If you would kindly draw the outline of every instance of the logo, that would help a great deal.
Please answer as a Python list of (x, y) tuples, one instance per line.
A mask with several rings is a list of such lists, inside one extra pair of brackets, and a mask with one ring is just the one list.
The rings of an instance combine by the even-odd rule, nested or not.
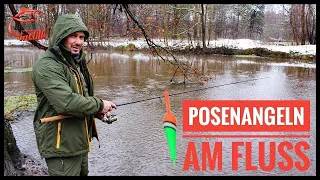
[(41, 16), (40, 17), (44, 14), (42, 11), (38, 10), (34, 10), (24, 7), (23, 6), (20, 10), (20, 12), (14, 16), (10, 15), (11, 19), (12, 18), (9, 24), (8, 29), (9, 33), (13, 36), (17, 37), (21, 41), (37, 40), (46, 38), (46, 31), (44, 30), (33, 29), (31, 30), (25, 30), (20, 33), (13, 29), (12, 30), (12, 26), (17, 24), (13, 24), (13, 22), (17, 21), (21, 23), (21, 24), (24, 23), (29, 24), (34, 23), (35, 25), (37, 15)]

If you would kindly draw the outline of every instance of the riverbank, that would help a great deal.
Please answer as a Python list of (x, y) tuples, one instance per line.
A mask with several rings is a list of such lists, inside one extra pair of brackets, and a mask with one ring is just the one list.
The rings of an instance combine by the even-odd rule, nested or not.
[(18, 156), (14, 156), (10, 158), (16, 158), (12, 161), (14, 164), (15, 168), (7, 169), (6, 168), (4, 173), (5, 175), (22, 176), (48, 176), (48, 172), (47, 167), (44, 161), (41, 160), (36, 158), (30, 151), (27, 151), (21, 147), (21, 143), (23, 142), (22, 138), (24, 135), (23, 136), (19, 130), (18, 132), (16, 128), (13, 127), (17, 124), (14, 123), (21, 123), (21, 121), (26, 120), (32, 122), (34, 117), (35, 111), (33, 110), (19, 110), (12, 114), (15, 118), (15, 120), (10, 122), (12, 131), (15, 137), (15, 142), (16, 142), (20, 152), (15, 154), (21, 154)]
[[(279, 43), (262, 42), (258, 40), (244, 39), (221, 39), (213, 40), (208, 43), (206, 48), (202, 48), (201, 43), (197, 43), (184, 40), (170, 40), (166, 43), (160, 39), (154, 39), (153, 41), (157, 46), (164, 47), (174, 54), (207, 54), (236, 55), (244, 55), (265, 57), (276, 58), (281, 58), (294, 59), (316, 63), (316, 45), (287, 45)], [(89, 44), (90, 50), (105, 50), (128, 51), (150, 51), (149, 47), (144, 38), (134, 40), (130, 40), (123, 38), (119, 39), (109, 39), (109, 41), (95, 41), (91, 40)], [(31, 43), (14, 39), (9, 40), (4, 40), (4, 46), (17, 46), (21, 47), (28, 46), (33, 46)], [(39, 43), (48, 46), (48, 40), (40, 40)], [(88, 48), (88, 43), (85, 43), (86, 49)]]
[(24, 160), (24, 164), (22, 165), (21, 169), (18, 170), (21, 177), (22, 176), (48, 176), (48, 173), (47, 168), (45, 164), (42, 164), (35, 159), (28, 155), (23, 155)]

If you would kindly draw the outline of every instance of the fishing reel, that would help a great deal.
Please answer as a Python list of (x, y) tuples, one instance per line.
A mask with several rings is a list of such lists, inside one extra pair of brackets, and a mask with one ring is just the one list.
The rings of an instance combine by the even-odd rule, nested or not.
[(110, 124), (117, 120), (117, 116), (114, 114), (110, 114), (110, 112), (107, 112), (103, 117), (101, 120), (103, 122)]

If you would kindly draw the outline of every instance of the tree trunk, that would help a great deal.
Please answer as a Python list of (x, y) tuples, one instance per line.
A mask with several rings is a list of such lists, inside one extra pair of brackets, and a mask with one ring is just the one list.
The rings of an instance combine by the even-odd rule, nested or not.
[(214, 15), (213, 10), (214, 12), (214, 5), (209, 5), (209, 13), (208, 11), (209, 15), (208, 17), (209, 19), (208, 35), (208, 41), (207, 45), (208, 47), (211, 39), (211, 37), (213, 24), (213, 20), (212, 19)]
[(202, 27), (201, 25), (202, 29), (202, 41), (203, 49), (206, 49), (205, 39), (206, 35), (205, 26), (206, 26), (205, 21), (205, 13), (204, 6), (205, 5), (201, 4), (201, 21)]
[(163, 11), (162, 26), (162, 32), (164, 41), (165, 47), (168, 47), (168, 35), (169, 29), (168, 24), (169, 20), (169, 16), (167, 12), (167, 5), (164, 5), (163, 7)]
[[(198, 46), (198, 25), (195, 25), (193, 29), (194, 29), (193, 33), (193, 37), (195, 45), (196, 46)], [(195, 4), (194, 7), (194, 24), (197, 24), (198, 23), (198, 19), (197, 12), (198, 11), (197, 4)]]
[(173, 20), (172, 25), (173, 23), (172, 30), (173, 30), (172, 39), (176, 40), (178, 38), (177, 34), (178, 30), (178, 26), (180, 19), (179, 11), (177, 10), (178, 6), (177, 4), (174, 4), (175, 9), (174, 7), (173, 12)]
[(16, 143), (16, 141), (10, 124), (6, 118), (4, 118), (4, 176), (20, 176), (24, 174), (19, 170), (21, 170), (24, 159)]
[(300, 5), (302, 6), (301, 9), (301, 45), (305, 45), (306, 38), (305, 25), (305, 4)]
[(307, 38), (310, 44), (315, 44), (315, 31), (316, 23), (315, 19), (316, 21), (315, 14), (313, 12), (313, 8), (311, 4), (309, 4), (308, 7), (306, 18), (306, 30)]
[(292, 29), (293, 41), (294, 43), (295, 41), (296, 45), (299, 45), (297, 34), (297, 33), (294, 20), (294, 11), (295, 5), (293, 4), (291, 9), (290, 16), (290, 24)]

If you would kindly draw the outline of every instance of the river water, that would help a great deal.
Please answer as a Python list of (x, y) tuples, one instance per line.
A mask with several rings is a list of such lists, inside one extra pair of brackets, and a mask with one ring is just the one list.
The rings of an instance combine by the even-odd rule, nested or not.
[[(92, 143), (92, 148), (89, 154), (89, 176), (118, 176), (122, 175), (135, 176), (170, 175), (179, 176), (185, 175), (202, 176), (229, 175), (233, 176), (244, 175), (281, 175), (316, 175), (316, 64), (300, 63), (282, 59), (273, 59), (245, 57), (235, 57), (215, 55), (181, 56), (177, 57), (194, 61), (198, 66), (199, 70), (211, 72), (211, 78), (207, 83), (201, 84), (197, 83), (177, 84), (170, 83), (173, 71), (164, 63), (147, 54), (136, 52), (126, 53), (97, 51), (92, 54), (92, 59), (89, 64), (89, 68), (94, 77), (96, 95), (119, 104), (126, 104), (113, 111), (119, 119), (112, 124), (106, 124), (97, 120), (98, 131), (100, 139), (100, 144), (94, 139)], [(185, 138), (182, 126), (182, 104), (183, 100), (310, 100), (310, 132), (302, 134), (309, 134), (311, 138)], [(305, 171), (299, 171), (294, 164), (302, 161), (292, 150), (288, 150), (288, 154), (292, 157), (293, 165), (287, 172), (279, 168), (278, 163), (285, 160), (277, 153), (275, 167), (268, 171), (262, 170), (259, 165), (259, 155), (258, 150), (259, 142), (263, 142), (267, 145), (265, 149), (266, 165), (269, 158), (269, 143), (276, 142), (277, 146), (284, 141), (289, 141), (293, 146), (300, 141), (306, 141), (311, 147), (304, 152), (310, 160), (310, 167)], [(162, 120), (166, 112), (165, 102), (162, 97), (136, 103), (130, 103), (155, 97), (162, 96), (164, 89), (168, 89), (170, 95), (185, 91), (191, 92), (170, 96), (171, 110), (177, 120), (177, 168), (173, 167), (170, 157), (167, 142), (162, 125)], [(44, 160), (40, 158), (37, 148), (32, 124), (33, 118), (32, 114), (22, 118), (12, 124), (17, 143), (22, 152), (29, 155), (38, 160), (40, 164), (44, 164)], [(29, 72), (4, 73), (4, 97), (19, 95), (33, 94), (34, 90)], [(35, 48), (24, 48), (4, 47), (5, 62), (11, 62), (10, 66), (16, 68), (30, 68), (42, 51)], [(218, 170), (217, 166), (212, 170), (207, 162), (206, 171), (202, 165), (202, 153), (201, 146), (203, 142), (208, 142), (212, 149), (216, 142), (221, 142), (223, 146), (222, 170)], [(232, 170), (232, 155), (231, 148), (233, 142), (252, 142), (251, 162), (258, 170), (247, 170), (245, 154), (248, 150), (240, 148), (239, 152), (243, 153), (243, 157), (239, 159), (238, 170)], [(183, 170), (187, 152), (188, 144), (195, 142), (200, 169), (196, 171), (192, 165), (187, 170)], [(286, 134), (282, 132), (276, 132), (272, 134)], [(246, 134), (259, 134), (254, 132)]]

